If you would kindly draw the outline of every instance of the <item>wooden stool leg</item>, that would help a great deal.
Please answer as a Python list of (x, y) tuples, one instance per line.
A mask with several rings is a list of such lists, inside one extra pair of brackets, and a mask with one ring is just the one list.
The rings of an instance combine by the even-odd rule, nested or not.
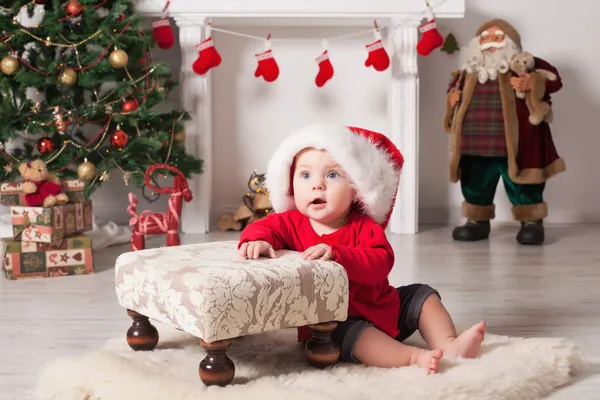
[(126, 335), (128, 345), (135, 351), (149, 351), (154, 349), (160, 339), (156, 327), (150, 323), (148, 318), (134, 311), (128, 309), (127, 312), (129, 316), (134, 320)]
[(335, 365), (339, 360), (340, 356), (340, 348), (333, 340), (332, 334), (338, 325), (337, 322), (328, 322), (309, 326), (312, 332), (312, 337), (306, 344), (305, 351), (307, 359), (312, 366), (323, 369), (324, 368)]
[(231, 340), (224, 340), (208, 343), (201, 339), (201, 345), (206, 350), (207, 354), (204, 359), (200, 362), (199, 369), (199, 374), (200, 378), (205, 385), (209, 386), (213, 385), (224, 386), (228, 385), (233, 380), (235, 373), (235, 366), (231, 359), (227, 356), (226, 352), (231, 345)]

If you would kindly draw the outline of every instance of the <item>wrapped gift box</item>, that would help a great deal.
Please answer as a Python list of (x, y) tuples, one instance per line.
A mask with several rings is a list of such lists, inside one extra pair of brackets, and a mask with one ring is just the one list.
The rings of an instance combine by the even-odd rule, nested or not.
[(83, 202), (86, 200), (85, 193), (86, 185), (86, 181), (79, 179), (68, 179), (61, 181), (61, 183), (63, 190), (68, 197), (70, 202)]
[[(25, 193), (23, 193), (21, 186), (23, 182), (5, 182), (0, 184), (0, 204), (11, 206), (27, 206), (27, 203), (25, 199)], [(85, 195), (86, 181), (79, 179), (65, 179), (60, 181), (63, 191), (69, 197), (69, 203), (80, 202), (85, 201)]]
[(46, 208), (42, 207), (25, 207), (15, 206), (11, 207), (11, 215), (13, 230), (13, 239), (25, 242), (54, 243), (72, 235), (92, 230), (92, 203), (90, 199), (83, 202), (71, 203)]
[(12, 280), (26, 278), (34, 278), (90, 274), (94, 273), (92, 253), (92, 241), (90, 237), (85, 235), (77, 235), (60, 241), (54, 244), (49, 244), (30, 242), (22, 242), (9, 238), (3, 238), (2, 241), (5, 248), (3, 267), (7, 278)]
[(5, 205), (27, 205), (25, 198), (25, 193), (22, 192), (21, 186), (21, 182), (5, 182), (0, 184), (0, 204)]

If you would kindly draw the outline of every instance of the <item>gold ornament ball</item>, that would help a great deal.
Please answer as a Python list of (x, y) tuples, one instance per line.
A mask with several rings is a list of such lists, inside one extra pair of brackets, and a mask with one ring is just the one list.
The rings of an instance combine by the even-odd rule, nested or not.
[(14, 75), (19, 70), (20, 64), (18, 59), (14, 57), (10, 56), (3, 57), (0, 63), (0, 70), (5, 74), (11, 76), (9, 75)]
[(74, 86), (77, 82), (77, 72), (74, 70), (70, 68), (65, 68), (61, 73), (59, 77), (59, 79), (60, 83), (66, 86)]
[(176, 133), (175, 133), (173, 138), (175, 142), (180, 143), (184, 142), (186, 138), (186, 133), (185, 131), (181, 131)]
[(128, 56), (126, 52), (122, 50), (118, 49), (116, 49), (111, 53), (109, 57), (109, 61), (112, 67), (116, 69), (120, 69), (125, 67), (127, 65), (128, 61)]
[(97, 171), (96, 166), (92, 163), (84, 159), (83, 163), (79, 164), (77, 171), (78, 176), (79, 178), (84, 180), (91, 181), (96, 175)]

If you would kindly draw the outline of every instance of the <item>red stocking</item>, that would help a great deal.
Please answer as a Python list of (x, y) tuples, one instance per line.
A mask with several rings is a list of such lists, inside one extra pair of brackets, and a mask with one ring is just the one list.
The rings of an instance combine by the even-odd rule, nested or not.
[(315, 59), (319, 67), (319, 71), (315, 79), (315, 82), (318, 87), (322, 87), (329, 80), (333, 77), (334, 71), (328, 55), (328, 50), (325, 50), (320, 56)]
[(199, 55), (198, 59), (194, 62), (192, 67), (194, 72), (199, 75), (203, 75), (210, 69), (219, 66), (222, 60), (220, 55), (216, 49), (212, 40), (212, 37), (209, 37), (202, 42), (196, 46), (199, 51)]
[(435, 49), (442, 46), (444, 41), (443, 37), (441, 35), (437, 29), (434, 14), (429, 7), (427, 10), (428, 18), (427, 16), (428, 21), (420, 26), (418, 30), (422, 33), (422, 37), (417, 46), (417, 51), (420, 55), (425, 56), (429, 55)]
[(373, 66), (374, 69), (378, 71), (384, 71), (389, 67), (390, 63), (390, 59), (384, 47), (381, 38), (381, 34), (377, 28), (374, 33), (376, 41), (366, 46), (369, 54), (367, 59), (365, 62), (365, 66), (368, 67)]
[(170, 22), (169, 18), (166, 17), (152, 22), (153, 33), (153, 37), (157, 44), (159, 48), (164, 49), (168, 49), (172, 47), (175, 40), (173, 31)]

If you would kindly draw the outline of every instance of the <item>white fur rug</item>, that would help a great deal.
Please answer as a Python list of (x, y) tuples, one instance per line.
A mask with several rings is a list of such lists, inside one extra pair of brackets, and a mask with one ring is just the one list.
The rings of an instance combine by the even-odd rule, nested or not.
[[(480, 358), (471, 360), (443, 360), (440, 374), (428, 376), (420, 368), (377, 369), (357, 365), (339, 364), (330, 370), (317, 370), (308, 366), (296, 338), (295, 329), (248, 337), (235, 340), (228, 353), (236, 365), (236, 376), (233, 383), (225, 388), (204, 386), (198, 378), (198, 366), (205, 353), (196, 338), (157, 324), (162, 341), (153, 352), (133, 352), (125, 342), (125, 336), (110, 341), (101, 349), (75, 357), (60, 359), (47, 366), (40, 377), (36, 391), (38, 398), (57, 400), (197, 400), (306, 399), (314, 397), (320, 400), (339, 399), (343, 400), (384, 398), (405, 400), (414, 399), (440, 400), (463, 399), (539, 399), (557, 387), (569, 383), (573, 376), (582, 372), (587, 362), (571, 342), (553, 338), (517, 338), (487, 334)], [(409, 341), (417, 344), (422, 343), (421, 339), (413, 337)]]

